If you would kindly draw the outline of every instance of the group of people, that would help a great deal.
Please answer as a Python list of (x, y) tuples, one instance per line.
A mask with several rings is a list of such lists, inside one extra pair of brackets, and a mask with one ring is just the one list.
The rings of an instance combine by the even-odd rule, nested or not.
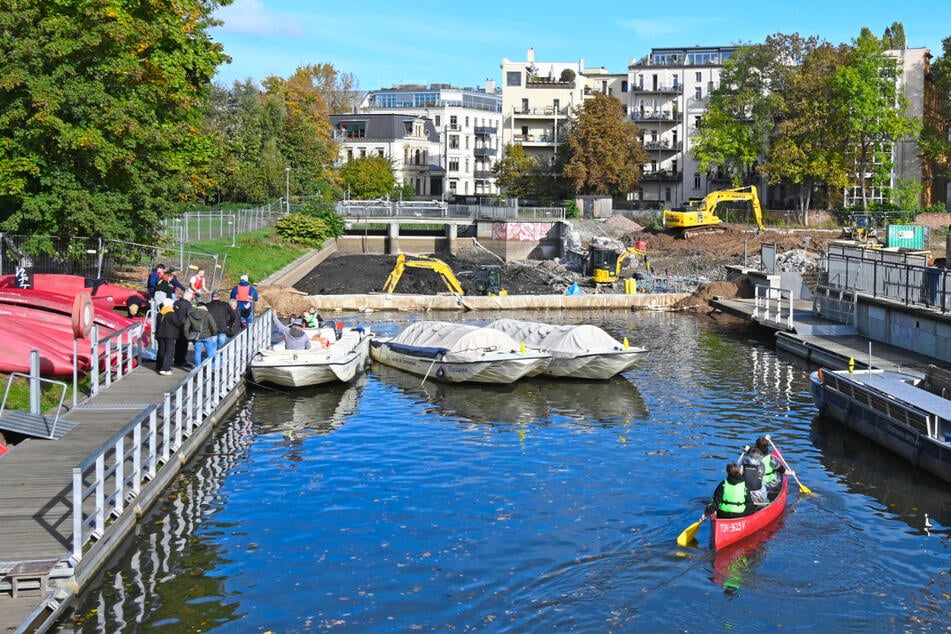
[(764, 436), (756, 439), (754, 446), (746, 446), (740, 460), (726, 464), (726, 478), (715, 490), (712, 501), (707, 506), (706, 515), (721, 518), (734, 518), (746, 516), (760, 509), (774, 499), (781, 487), (786, 468), (782, 461), (771, 452), (769, 439)]
[(275, 330), (280, 333), (285, 343), (285, 350), (308, 350), (312, 348), (312, 341), (303, 328), (319, 328), (323, 321), (316, 309), (312, 308), (304, 312), (303, 316), (292, 318), (287, 325), (277, 317), (276, 313), (272, 311), (272, 322)]
[(150, 272), (147, 282), (148, 296), (157, 309), (156, 338), (158, 343), (157, 372), (163, 375), (172, 375), (172, 366), (186, 368), (189, 343), (194, 347), (194, 366), (200, 365), (206, 357), (213, 359), (218, 349), (243, 330), (253, 319), (254, 305), (259, 299), (257, 291), (250, 283), (247, 275), (242, 275), (239, 283), (233, 287), (228, 302), (222, 299), (220, 291), (208, 289), (204, 269), (198, 269), (190, 279), (188, 288), (178, 280), (176, 268), (159, 264)]

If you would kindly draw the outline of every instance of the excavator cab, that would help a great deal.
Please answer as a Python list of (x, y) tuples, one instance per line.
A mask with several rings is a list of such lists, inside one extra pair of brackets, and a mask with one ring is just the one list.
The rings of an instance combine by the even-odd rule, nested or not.
[(628, 256), (627, 252), (618, 253), (616, 249), (600, 246), (593, 245), (589, 247), (589, 257), (592, 280), (594, 284), (611, 284), (617, 282), (620, 277), (620, 271), (623, 260)]
[(480, 265), (474, 270), (473, 281), (474, 289), (476, 294), (484, 296), (503, 296), (507, 295), (507, 291), (502, 287), (502, 267), (498, 265)]

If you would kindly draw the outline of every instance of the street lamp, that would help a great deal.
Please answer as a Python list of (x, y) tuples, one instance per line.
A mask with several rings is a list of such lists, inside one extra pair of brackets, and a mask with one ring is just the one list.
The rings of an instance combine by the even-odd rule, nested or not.
[(285, 197), (287, 212), (290, 213), (289, 188), (289, 177), (291, 169), (289, 166), (285, 168), (286, 181), (285, 185), (286, 185)]

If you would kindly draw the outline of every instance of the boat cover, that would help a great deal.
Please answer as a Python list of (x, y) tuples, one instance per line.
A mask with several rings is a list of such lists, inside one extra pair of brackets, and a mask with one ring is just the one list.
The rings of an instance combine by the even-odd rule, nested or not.
[(438, 349), (445, 352), (444, 359), (461, 361), (483, 357), (488, 352), (499, 354), (516, 353), (520, 351), (520, 344), (500, 330), (457, 323), (436, 321), (420, 321), (412, 323), (387, 343), (399, 347), (408, 347)]
[(512, 319), (500, 319), (490, 323), (487, 327), (503, 332), (519, 343), (523, 343), (528, 347), (541, 349), (549, 352), (555, 357), (571, 357), (590, 354), (602, 354), (610, 352), (619, 352), (624, 350), (623, 343), (615, 339), (601, 328), (593, 325), (556, 325)]

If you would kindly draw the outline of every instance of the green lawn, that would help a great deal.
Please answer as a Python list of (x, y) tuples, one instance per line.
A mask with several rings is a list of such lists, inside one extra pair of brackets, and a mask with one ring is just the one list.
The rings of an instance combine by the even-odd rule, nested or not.
[(224, 275), (224, 286), (236, 284), (242, 274), (248, 274), (252, 281), (261, 279), (279, 270), (312, 250), (313, 248), (283, 241), (272, 229), (261, 229), (256, 231), (240, 235), (235, 239), (235, 247), (231, 247), (231, 237), (195, 242), (190, 245), (202, 250), (227, 256)]

